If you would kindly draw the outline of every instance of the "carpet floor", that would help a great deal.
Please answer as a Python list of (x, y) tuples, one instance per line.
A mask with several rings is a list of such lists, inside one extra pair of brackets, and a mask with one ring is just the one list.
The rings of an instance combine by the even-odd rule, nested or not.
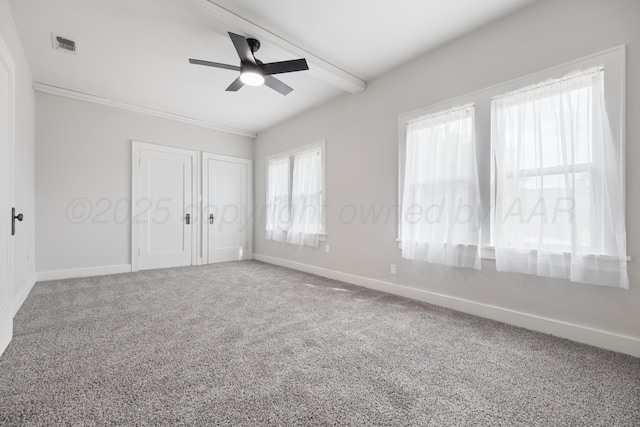
[(255, 261), (229, 263), (38, 283), (14, 320), (14, 339), (0, 360), (0, 425), (371, 425), (436, 426), (449, 425), (596, 426), (640, 426), (640, 359), (615, 353), (422, 303)]

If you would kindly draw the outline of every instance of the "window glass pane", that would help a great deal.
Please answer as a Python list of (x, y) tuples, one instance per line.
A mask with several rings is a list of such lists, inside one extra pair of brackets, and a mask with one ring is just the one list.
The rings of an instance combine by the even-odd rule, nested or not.
[(290, 187), (290, 161), (289, 157), (284, 157), (270, 160), (267, 165), (267, 174), (266, 221), (267, 239), (281, 241), (285, 239), (290, 222), (290, 205), (289, 201), (290, 197), (289, 191)]
[(547, 82), (506, 95), (492, 102), (493, 137), (498, 169), (495, 234), (500, 244), (515, 248), (570, 252), (574, 247), (589, 248), (595, 244), (601, 228), (594, 199), (593, 177), (594, 111), (593, 103), (594, 91), (599, 89), (597, 82), (601, 72), (594, 69), (565, 78)]
[[(573, 174), (554, 174), (539, 176), (507, 179), (502, 187), (505, 191), (500, 199), (504, 201), (501, 211), (503, 219), (499, 227), (514, 231), (506, 238), (512, 241), (514, 247), (560, 251), (570, 251), (573, 238), (577, 245), (588, 247), (592, 245), (591, 232), (593, 226), (591, 214), (593, 205), (591, 186), (591, 171), (586, 171)], [(580, 211), (581, 215), (574, 215), (575, 211)]]
[(587, 87), (563, 93), (555, 94), (540, 98), (524, 99), (514, 105), (507, 106), (500, 112), (507, 124), (504, 130), (506, 145), (505, 156), (512, 161), (505, 162), (505, 166), (509, 171), (553, 167), (585, 163), (590, 163), (592, 158), (592, 145), (591, 141), (593, 133), (592, 125), (591, 88)]
[(479, 247), (478, 199), (479, 195), (475, 154), (473, 106), (465, 106), (410, 122), (407, 126), (406, 157), (401, 219), (403, 257), (466, 267), (479, 268), (479, 256), (477, 251), (467, 251), (461, 256), (460, 247), (471, 245)]

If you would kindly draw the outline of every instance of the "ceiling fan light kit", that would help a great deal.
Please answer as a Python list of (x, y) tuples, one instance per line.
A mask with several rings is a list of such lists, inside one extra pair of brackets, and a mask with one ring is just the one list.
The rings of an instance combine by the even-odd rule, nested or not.
[(261, 73), (254, 71), (243, 71), (240, 76), (241, 81), (246, 85), (253, 86), (259, 86), (264, 84), (265, 80)]
[(250, 63), (243, 63), (241, 69), (240, 79), (245, 85), (254, 86), (259, 86), (265, 83), (265, 79), (263, 74), (258, 64), (259, 63), (254, 64)]
[(305, 58), (293, 60), (268, 63), (263, 63), (255, 58), (254, 54), (260, 47), (260, 42), (252, 38), (246, 38), (240, 35), (229, 32), (229, 35), (239, 56), (241, 65), (237, 66), (195, 59), (188, 59), (191, 64), (208, 66), (236, 71), (240, 71), (240, 75), (225, 91), (238, 91), (243, 85), (258, 86), (264, 84), (274, 90), (284, 95), (290, 93), (293, 89), (281, 81), (271, 75), (307, 70), (309, 69)]

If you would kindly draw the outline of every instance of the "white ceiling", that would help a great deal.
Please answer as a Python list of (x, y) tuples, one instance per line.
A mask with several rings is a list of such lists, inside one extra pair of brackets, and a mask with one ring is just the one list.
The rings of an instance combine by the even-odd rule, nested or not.
[[(243, 131), (258, 132), (314, 106), (345, 93), (356, 93), (370, 80), (437, 46), (533, 3), (538, 0), (268, 0), (9, 0), (35, 82), (131, 105), (173, 114)], [(257, 37), (263, 44), (256, 56), (264, 62), (276, 61), (306, 57), (311, 67), (309, 71), (276, 76), (295, 90), (285, 97), (266, 87), (245, 87), (237, 92), (225, 92), (225, 88), (238, 76), (236, 72), (188, 64), (188, 57), (237, 65), (239, 61), (226, 31)], [(53, 49), (51, 32), (75, 40), (78, 47), (76, 55)]]

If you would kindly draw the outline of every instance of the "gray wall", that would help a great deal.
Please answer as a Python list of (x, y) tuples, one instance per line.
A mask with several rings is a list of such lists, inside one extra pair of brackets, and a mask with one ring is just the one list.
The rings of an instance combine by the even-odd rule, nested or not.
[[(327, 241), (332, 250), (305, 248), (266, 241), (264, 217), (258, 216), (255, 223), (255, 253), (433, 292), (590, 328), (640, 338), (640, 295), (638, 258), (640, 254), (640, 201), (635, 195), (640, 184), (640, 169), (634, 166), (640, 159), (640, 79), (640, 2), (636, 0), (545, 0), (435, 50), (371, 82), (364, 93), (342, 97), (260, 134), (255, 142), (255, 202), (258, 209), (265, 207), (265, 157), (324, 138), (327, 142)], [(394, 206), (398, 198), (398, 115), (431, 105), (595, 53), (622, 44), (627, 45), (627, 123), (627, 228), (628, 254), (635, 259), (629, 263), (630, 289), (624, 290), (571, 283), (563, 281), (516, 274), (496, 273), (494, 261), (483, 259), (481, 271), (450, 268), (403, 260), (396, 244), (397, 222)], [(352, 218), (354, 209), (374, 209), (385, 212), (377, 219)], [(390, 264), (398, 264), (398, 276), (390, 276)], [(477, 154), (488, 157), (488, 152)]]
[(14, 251), (14, 279), (11, 296), (14, 306), (14, 310), (18, 308), (26, 294), (35, 280), (34, 259), (35, 248), (34, 239), (35, 210), (34, 193), (34, 140), (35, 98), (32, 86), (32, 76), (22, 48), (7, 0), (0, 0), (0, 32), (12, 55), (16, 66), (16, 108), (15, 149), (15, 180), (14, 184), (15, 200), (15, 206), (25, 217), (24, 221), (17, 226), (17, 234), (13, 237)]
[[(131, 176), (132, 140), (251, 159), (253, 155), (253, 139), (119, 109), (46, 94), (38, 93), (36, 97), (36, 183), (35, 188), (37, 204), (36, 219), (36, 271), (40, 272), (126, 265), (131, 263), (131, 227), (129, 209), (131, 198)], [(75, 215), (69, 207), (78, 197), (89, 204), (78, 207)], [(93, 209), (88, 215), (83, 215), (84, 209)]]

